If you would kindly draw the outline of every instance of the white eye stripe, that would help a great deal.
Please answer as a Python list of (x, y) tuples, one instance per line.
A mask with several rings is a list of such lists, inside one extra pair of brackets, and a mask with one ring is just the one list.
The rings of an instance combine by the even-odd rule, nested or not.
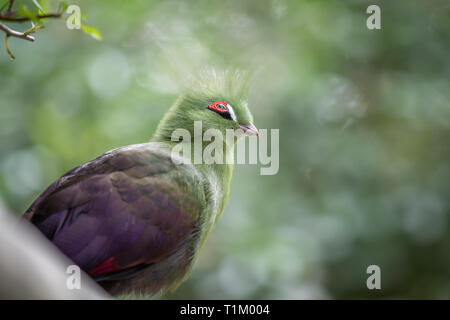
[(229, 111), (230, 115), (232, 119), (232, 120), (236, 122), (237, 120), (236, 116), (232, 107), (228, 104), (227, 103), (227, 107)]

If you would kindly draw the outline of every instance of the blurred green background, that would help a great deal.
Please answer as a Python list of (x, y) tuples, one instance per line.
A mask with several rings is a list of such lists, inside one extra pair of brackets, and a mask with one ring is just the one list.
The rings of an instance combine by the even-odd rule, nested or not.
[[(239, 165), (235, 167), (229, 204), (220, 222), (205, 246), (190, 278), (170, 298), (216, 299), (393, 298), (450, 298), (450, 4), (447, 0), (345, 1), (241, 1), (74, 1), (67, 2), (79, 5), (87, 18), (86, 23), (100, 29), (104, 41), (97, 41), (78, 30), (67, 30), (64, 20), (46, 21), (46, 29), (37, 31), (34, 44), (17, 38), (9, 41), (16, 60), (11, 62), (1, 43), (0, 52), (0, 199), (14, 212), (21, 214), (44, 188), (66, 171), (114, 147), (149, 141), (158, 122), (176, 98), (183, 81), (193, 72), (210, 65), (250, 67), (259, 70), (248, 99), (257, 128), (280, 129), (280, 170), (276, 176), (261, 176), (256, 165)], [(366, 9), (371, 3), (381, 6), (381, 30), (368, 30)], [(381, 290), (368, 290), (366, 268), (373, 263), (381, 267)], [(23, 31), (29, 24), (8, 24)]]

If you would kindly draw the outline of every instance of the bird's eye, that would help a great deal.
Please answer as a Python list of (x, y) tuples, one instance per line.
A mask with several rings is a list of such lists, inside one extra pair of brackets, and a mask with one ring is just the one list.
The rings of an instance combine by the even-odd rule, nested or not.
[(223, 101), (217, 101), (212, 104), (208, 106), (209, 109), (216, 112), (223, 113), (228, 112), (227, 103)]
[(225, 101), (216, 101), (208, 106), (209, 109), (214, 112), (219, 114), (220, 115), (224, 118), (233, 120), (234, 114), (233, 112), (233, 116), (231, 115), (232, 109)]

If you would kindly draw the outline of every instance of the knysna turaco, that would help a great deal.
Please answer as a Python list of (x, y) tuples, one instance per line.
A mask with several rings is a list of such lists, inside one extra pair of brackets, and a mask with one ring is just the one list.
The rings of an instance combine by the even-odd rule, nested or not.
[[(191, 164), (172, 161), (170, 150), (178, 143), (171, 140), (172, 131), (179, 128), (188, 130), (194, 140), (194, 121), (202, 121), (203, 132), (211, 128), (219, 129), (225, 135), (226, 129), (241, 129), (248, 135), (258, 135), (247, 105), (248, 77), (238, 71), (226, 72), (207, 71), (203, 73), (186, 88), (161, 121), (151, 141), (147, 143), (122, 147), (107, 152), (93, 160), (69, 171), (42, 193), (26, 212), (24, 217), (31, 222), (57, 247), (112, 294), (139, 293), (154, 295), (174, 288), (186, 278), (207, 236), (221, 215), (229, 196), (229, 187), (232, 171), (232, 164)], [(225, 152), (233, 152), (234, 139), (232, 144), (225, 144)], [(161, 141), (168, 147), (162, 149)]]

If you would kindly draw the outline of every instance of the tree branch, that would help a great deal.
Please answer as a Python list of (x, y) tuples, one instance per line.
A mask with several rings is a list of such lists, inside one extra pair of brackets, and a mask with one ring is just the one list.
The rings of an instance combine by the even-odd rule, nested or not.
[[(14, 4), (15, 0), (10, 0), (9, 5), (7, 10), (3, 12), (0, 12), (0, 21), (18, 22), (22, 22), (31, 21), (36, 19), (39, 20), (49, 18), (58, 18), (62, 16), (62, 12), (56, 13), (44, 14), (36, 15), (34, 19), (24, 16), (17, 16), (16, 12), (12, 11)], [(9, 37), (14, 37), (24, 39), (32, 42), (35, 41), (35, 37), (30, 36), (30, 33), (33, 33), (39, 29), (43, 28), (43, 26), (34, 26), (26, 31), (25, 32), (21, 32), (14, 30), (2, 23), (0, 23), (0, 30), (4, 31), (6, 35), (4, 41), (6, 50), (11, 59), (16, 59), (12, 53), (9, 48), (8, 41)]]
[[(21, 16), (15, 16), (17, 15), (13, 12), (0, 12), (0, 20), (4, 21), (17, 22), (23, 22), (33, 20), (29, 17)], [(50, 14), (46, 14), (36, 15), (36, 19), (41, 20), (41, 19), (50, 18), (60, 18), (62, 14), (63, 13), (48, 13)]]
[(26, 31), (25, 32), (21, 32), (13, 30), (1, 23), (0, 24), (0, 30), (4, 31), (6, 34), (4, 41), (5, 47), (7, 52), (11, 59), (15, 59), (15, 58), (11, 51), (10, 52), (8, 41), (9, 37), (14, 37), (24, 39), (32, 42), (36, 39), (34, 37), (30, 36), (30, 34), (35, 32), (40, 29), (44, 28), (44, 26), (34, 26)]
[(6, 37), (14, 37), (24, 39), (32, 42), (35, 41), (35, 38), (29, 35), (30, 32), (22, 32), (16, 31), (11, 29), (5, 25), (1, 23), (0, 24), (0, 30), (4, 31), (6, 33)]

